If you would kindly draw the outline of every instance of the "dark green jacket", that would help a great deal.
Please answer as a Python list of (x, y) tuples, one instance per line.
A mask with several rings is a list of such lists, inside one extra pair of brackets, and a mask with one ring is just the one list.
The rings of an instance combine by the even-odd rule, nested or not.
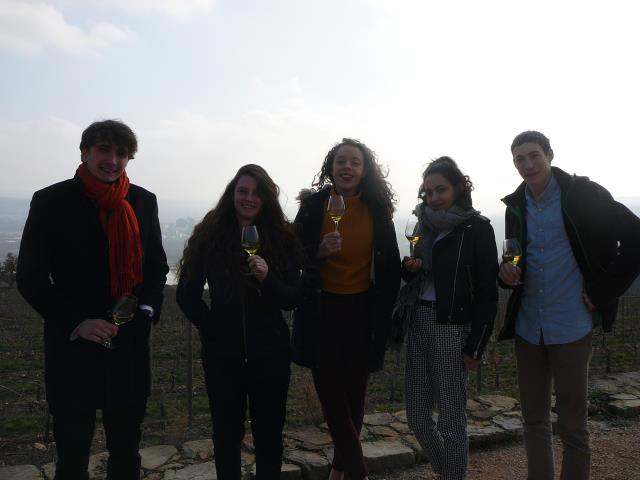
[[(601, 314), (603, 331), (610, 332), (617, 313), (618, 299), (631, 285), (640, 271), (640, 219), (621, 203), (615, 201), (607, 190), (587, 177), (571, 175), (556, 167), (551, 168), (561, 190), (562, 217), (571, 248), (584, 279), (586, 293)], [(523, 257), (521, 262), (523, 281), (526, 282), (526, 253), (527, 237), (525, 183), (523, 182), (516, 191), (501, 200), (507, 205), (505, 217), (505, 238), (517, 238), (523, 247)], [(511, 339), (515, 334), (515, 324), (522, 299), (523, 285), (512, 287), (500, 282), (504, 288), (515, 288), (508, 302), (504, 324), (498, 340)]]

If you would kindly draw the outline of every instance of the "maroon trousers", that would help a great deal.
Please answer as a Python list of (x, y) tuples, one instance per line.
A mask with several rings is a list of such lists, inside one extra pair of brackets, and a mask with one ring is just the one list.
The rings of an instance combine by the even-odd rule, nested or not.
[(369, 373), (368, 364), (368, 357), (370, 345), (370, 310), (368, 293), (341, 295), (323, 292), (321, 304), (322, 327), (318, 333), (316, 340), (316, 366), (312, 371), (316, 389), (328, 427), (334, 443), (334, 455), (332, 465), (335, 470), (346, 472), (352, 480), (363, 479), (368, 473), (365, 465), (359, 437), (363, 422), (365, 397)]

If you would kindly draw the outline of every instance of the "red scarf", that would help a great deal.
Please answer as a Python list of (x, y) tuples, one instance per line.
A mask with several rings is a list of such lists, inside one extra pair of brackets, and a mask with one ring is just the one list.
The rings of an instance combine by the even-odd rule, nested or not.
[(143, 281), (142, 266), (143, 252), (142, 248), (138, 221), (135, 213), (131, 205), (125, 198), (129, 190), (129, 180), (125, 171), (115, 183), (105, 183), (95, 178), (83, 162), (78, 168), (76, 173), (83, 183), (86, 195), (97, 203), (101, 222), (106, 233), (109, 245), (109, 263), (111, 278), (111, 294), (115, 299), (131, 294), (134, 286), (139, 284)]

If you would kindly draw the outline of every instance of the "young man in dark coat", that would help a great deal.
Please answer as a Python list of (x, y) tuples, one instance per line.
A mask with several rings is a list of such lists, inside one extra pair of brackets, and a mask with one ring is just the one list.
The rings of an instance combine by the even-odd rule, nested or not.
[[(138, 479), (140, 470), (139, 447), (141, 428), (151, 384), (149, 335), (151, 324), (158, 320), (168, 268), (161, 240), (156, 197), (150, 192), (129, 182), (125, 168), (137, 151), (137, 138), (129, 127), (119, 121), (107, 120), (93, 123), (83, 132), (80, 147), (82, 162), (73, 178), (50, 186), (34, 194), (22, 239), (17, 270), (18, 288), (30, 305), (44, 318), (45, 374), (47, 399), (53, 418), (53, 427), (57, 450), (56, 480), (88, 479), (87, 468), (97, 409), (101, 409), (108, 450), (107, 479), (120, 480)], [(131, 321), (118, 327), (109, 320), (115, 305), (124, 298), (133, 306), (124, 316)], [(107, 338), (112, 348), (105, 345)]]
[(550, 415), (553, 378), (559, 432), (564, 448), (561, 479), (584, 480), (590, 477), (591, 451), (587, 421), (587, 389), (592, 329), (601, 324), (604, 331), (610, 331), (616, 315), (618, 299), (632, 283), (640, 271), (640, 220), (623, 205), (615, 201), (606, 189), (585, 177), (570, 175), (550, 165), (554, 155), (547, 137), (538, 132), (528, 131), (516, 136), (511, 147), (514, 164), (524, 181), (515, 192), (502, 199), (506, 206), (506, 238), (516, 238), (522, 246), (522, 256), (518, 265), (502, 263), (499, 276), (502, 286), (515, 289), (510, 298), (500, 339), (514, 338), (524, 426), (524, 439), (528, 462), (528, 478), (539, 480), (554, 478)]

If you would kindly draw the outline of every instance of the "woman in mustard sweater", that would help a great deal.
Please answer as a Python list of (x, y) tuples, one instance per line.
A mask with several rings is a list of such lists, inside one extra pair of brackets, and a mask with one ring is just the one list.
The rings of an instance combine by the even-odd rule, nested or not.
[[(395, 231), (392, 221), (394, 194), (381, 169), (372, 150), (359, 141), (346, 138), (327, 153), (322, 167), (313, 184), (317, 191), (303, 198), (295, 221), (309, 260), (307, 276), (313, 278), (303, 305), (296, 312), (292, 338), (293, 358), (296, 363), (311, 368), (315, 385), (335, 447), (330, 479), (341, 480), (345, 472), (354, 480), (366, 478), (368, 473), (363, 458), (359, 437), (364, 415), (364, 401), (369, 373), (382, 368), (392, 311), (400, 282), (399, 255)], [(326, 209), (331, 195), (342, 195), (346, 208), (337, 230)]]

